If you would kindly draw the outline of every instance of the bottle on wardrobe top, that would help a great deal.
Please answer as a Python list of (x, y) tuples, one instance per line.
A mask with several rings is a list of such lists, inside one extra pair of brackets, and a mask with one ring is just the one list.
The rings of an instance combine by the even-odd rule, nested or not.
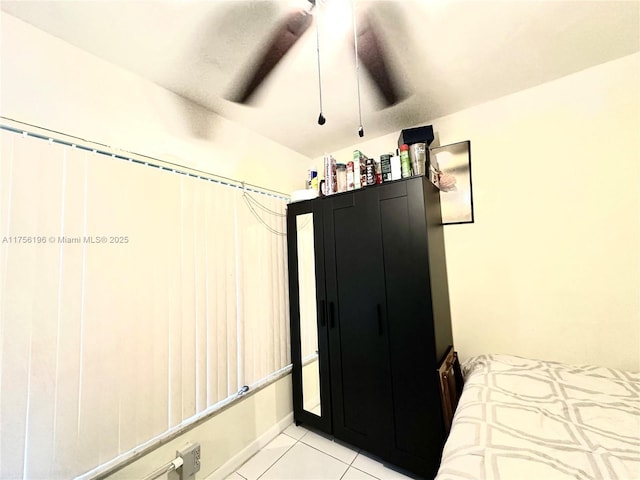
[(391, 156), (390, 162), (391, 164), (391, 180), (398, 180), (402, 178), (401, 162), (400, 160), (399, 151), (396, 149), (395, 155)]
[(411, 164), (409, 152), (409, 147), (406, 143), (400, 146), (400, 158), (402, 174), (402, 178), (411, 177)]

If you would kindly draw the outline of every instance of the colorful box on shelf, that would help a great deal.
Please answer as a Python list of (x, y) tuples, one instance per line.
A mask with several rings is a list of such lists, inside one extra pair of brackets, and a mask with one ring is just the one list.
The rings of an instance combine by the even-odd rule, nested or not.
[(357, 189), (366, 186), (366, 162), (368, 157), (359, 150), (354, 150), (353, 154), (354, 184), (354, 188)]

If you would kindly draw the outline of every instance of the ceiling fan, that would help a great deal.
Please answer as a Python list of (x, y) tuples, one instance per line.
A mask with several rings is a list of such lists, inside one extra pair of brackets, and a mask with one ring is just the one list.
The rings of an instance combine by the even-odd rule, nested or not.
[[(265, 48), (246, 76), (241, 82), (241, 87), (228, 99), (237, 103), (248, 104), (261, 85), (282, 59), (307, 31), (313, 22), (314, 15), (317, 11), (317, 3), (324, 3), (328, 0), (307, 0), (306, 8), (292, 9), (274, 28)], [(390, 70), (385, 46), (382, 38), (377, 32), (375, 20), (366, 9), (358, 15), (357, 29), (354, 22), (354, 37), (345, 39), (353, 43), (357, 52), (356, 59), (356, 67), (360, 61), (370, 76), (386, 107), (394, 105), (403, 99), (405, 95), (394, 80)], [(318, 123), (323, 124), (324, 118), (321, 111)]]

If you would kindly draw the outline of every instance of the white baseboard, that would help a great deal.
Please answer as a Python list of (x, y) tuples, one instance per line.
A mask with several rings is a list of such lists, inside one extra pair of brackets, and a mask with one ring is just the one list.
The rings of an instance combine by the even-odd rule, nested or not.
[(227, 478), (249, 459), (283, 431), (293, 422), (293, 413), (290, 413), (260, 436), (231, 458), (215, 471), (205, 478), (205, 480), (223, 480)]

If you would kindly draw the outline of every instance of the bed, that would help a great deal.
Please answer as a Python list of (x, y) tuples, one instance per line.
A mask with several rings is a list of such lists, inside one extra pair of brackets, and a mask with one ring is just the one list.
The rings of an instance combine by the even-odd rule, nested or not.
[(482, 355), (463, 362), (462, 371), (465, 382), (443, 452), (442, 460), (436, 480), (530, 480), (595, 479), (640, 480), (640, 374), (593, 366), (576, 366), (504, 355)]

